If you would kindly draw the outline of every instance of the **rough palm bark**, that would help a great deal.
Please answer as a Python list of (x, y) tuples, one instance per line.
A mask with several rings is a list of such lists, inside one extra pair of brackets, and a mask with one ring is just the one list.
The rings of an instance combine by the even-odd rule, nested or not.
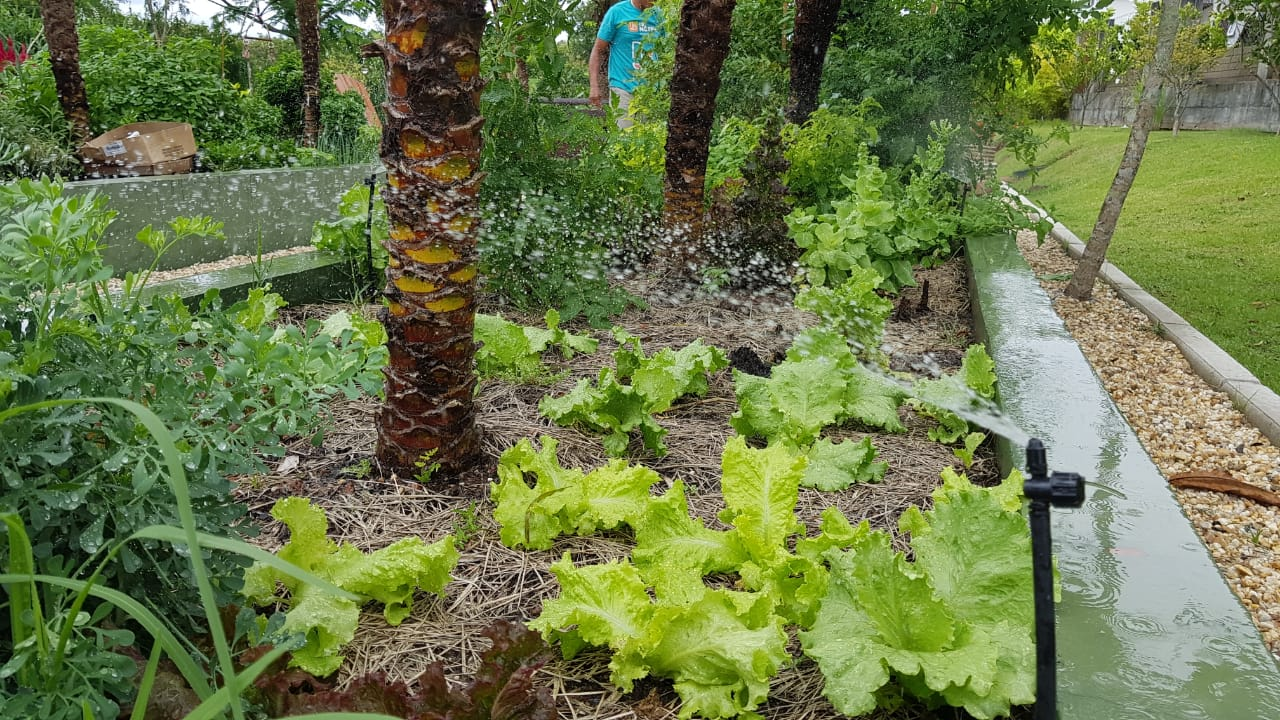
[(1167, 2), (1161, 7), (1157, 35), (1157, 43), (1154, 58), (1146, 70), (1143, 90), (1127, 144), (1115, 177), (1102, 206), (1086, 247), (1070, 281), (1064, 291), (1067, 296), (1083, 301), (1090, 298), (1128, 193), (1136, 177), (1154, 120), (1155, 105), (1160, 93), (1159, 79), (1166, 73), (1169, 66), (1178, 29), (1180, 3)]
[(53, 77), (63, 113), (70, 128), (74, 143), (78, 146), (90, 138), (90, 111), (84, 84), (79, 65), (79, 43), (76, 25), (74, 0), (40, 0), (40, 8), (45, 37), (48, 45)]
[(672, 235), (663, 255), (688, 271), (696, 265), (705, 222), (704, 199), (705, 178), (716, 97), (721, 83), (720, 72), (729, 50), (731, 23), (735, 0), (684, 0), (681, 10), (670, 91), (671, 97), (666, 145), (664, 192), (664, 224)]
[(301, 56), (303, 87), (303, 127), (302, 146), (315, 148), (319, 132), (320, 119), (319, 115), (320, 49), (318, 0), (297, 0), (295, 5), (296, 19), (298, 27), (298, 43)]
[(479, 167), (482, 142), (480, 46), (486, 20), (484, 0), (383, 0), (387, 36), (366, 49), (384, 59), (387, 69), (386, 123), (382, 140), (382, 159), (389, 175), (384, 195), (390, 226), (383, 321), (389, 334), (385, 400), (379, 412), (377, 456), (382, 465), (401, 474), (413, 474), (426, 453), (434, 453), (429, 462), (436, 462), (450, 475), (467, 469), (478, 455), (480, 438), (474, 415), (474, 327), (477, 254)]
[(790, 92), (787, 113), (788, 121), (802, 125), (817, 106), (823, 67), (830, 40), (836, 24), (840, 7), (840, 0), (796, 0), (794, 31), (790, 54)]

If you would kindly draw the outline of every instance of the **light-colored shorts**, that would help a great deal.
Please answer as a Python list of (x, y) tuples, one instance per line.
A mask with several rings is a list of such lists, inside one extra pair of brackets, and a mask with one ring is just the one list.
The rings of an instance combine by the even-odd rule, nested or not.
[(619, 129), (625, 129), (633, 126), (634, 122), (629, 113), (629, 108), (632, 98), (632, 93), (626, 91), (616, 87), (610, 87), (610, 91), (616, 98), (616, 107), (619, 112), (616, 122)]

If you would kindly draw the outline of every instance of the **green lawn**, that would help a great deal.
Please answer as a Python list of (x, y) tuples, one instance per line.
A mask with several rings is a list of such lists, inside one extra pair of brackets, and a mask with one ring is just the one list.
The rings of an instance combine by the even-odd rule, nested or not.
[[(1265, 384), (1280, 392), (1280, 187), (1280, 136), (1256, 131), (1183, 131), (1176, 140), (1166, 131), (1152, 134), (1138, 175), (1127, 200), (1107, 258), (1251, 370)], [(1128, 128), (1086, 128), (1072, 131), (1069, 145), (1056, 140), (1041, 151), (1034, 187), (1021, 172), (1027, 168), (1002, 152), (998, 172), (1086, 242), (1104, 197), (1110, 185), (1128, 137)]]

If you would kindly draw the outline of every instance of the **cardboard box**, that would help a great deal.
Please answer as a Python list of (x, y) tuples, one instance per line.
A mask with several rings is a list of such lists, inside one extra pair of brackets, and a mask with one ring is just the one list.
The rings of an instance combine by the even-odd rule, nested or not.
[(148, 165), (127, 165), (89, 161), (84, 164), (85, 178), (124, 177), (164, 175), (188, 173), (193, 170), (194, 162), (194, 156), (173, 160), (165, 161)]
[(142, 122), (120, 126), (88, 141), (82, 148), (82, 155), (91, 165), (116, 166), (130, 174), (168, 174), (191, 171), (189, 162), (186, 170), (171, 169), (167, 172), (143, 172), (143, 168), (191, 158), (197, 152), (191, 125), (184, 123), (160, 122)]

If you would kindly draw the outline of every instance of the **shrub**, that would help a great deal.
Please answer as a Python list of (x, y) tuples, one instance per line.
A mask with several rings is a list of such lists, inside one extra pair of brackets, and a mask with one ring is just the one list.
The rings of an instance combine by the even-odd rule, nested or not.
[[(262, 471), (260, 453), (282, 455), (282, 438), (314, 434), (321, 423), (321, 402), (335, 392), (377, 391), (381, 383), (374, 368), (382, 358), (380, 326), (348, 318), (300, 327), (270, 325), (283, 300), (261, 289), (223, 312), (215, 292), (208, 295), (195, 315), (176, 296), (147, 303), (139, 294), (149, 272), (128, 275), (121, 295), (107, 291), (100, 241), (113, 216), (93, 193), (64, 199), (57, 184), (23, 181), (0, 188), (0, 214), (12, 217), (0, 255), (0, 409), (77, 397), (126, 397), (144, 404), (174, 430), (188, 472), (197, 529), (222, 537), (252, 531), (241, 524), (245, 508), (232, 500), (225, 475)], [(0, 455), (0, 506), (20, 509), (31, 532), (38, 568), (53, 574), (80, 566), (112, 542), (152, 524), (178, 524), (177, 510), (168, 488), (161, 482), (160, 457), (142, 439), (145, 433), (131, 414), (109, 407), (69, 405), (17, 416), (6, 421)], [(103, 578), (108, 585), (134, 588), (183, 629), (199, 607), (194, 597), (195, 579), (181, 554), (154, 540), (126, 546)], [(158, 257), (180, 240), (220, 234), (219, 224), (179, 218), (166, 230), (144, 229), (138, 236)], [(223, 554), (207, 554), (210, 583), (225, 597), (239, 586), (239, 562)]]
[(289, 48), (282, 52), (276, 62), (259, 73), (255, 82), (255, 93), (271, 105), (280, 109), (282, 113), (282, 132), (289, 137), (301, 135), (302, 117), (302, 101), (303, 95), (301, 57), (297, 49)]

